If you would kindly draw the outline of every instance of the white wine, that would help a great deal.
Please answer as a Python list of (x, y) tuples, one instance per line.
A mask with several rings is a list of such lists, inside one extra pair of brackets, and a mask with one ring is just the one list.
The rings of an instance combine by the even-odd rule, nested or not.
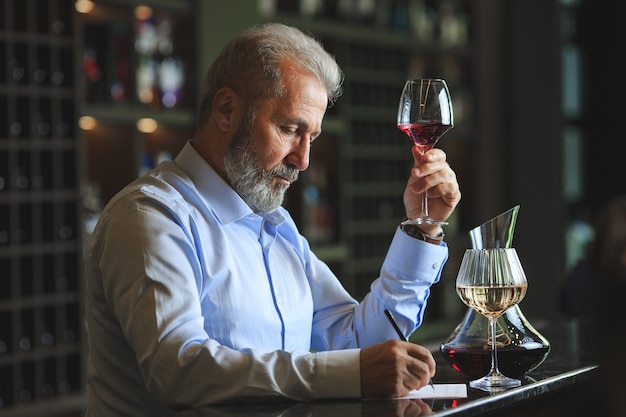
[(498, 317), (502, 314), (509, 308), (520, 302), (525, 296), (527, 289), (527, 284), (522, 285), (493, 287), (487, 286), (465, 286), (461, 285), (457, 286), (457, 292), (459, 296), (464, 303), (484, 316), (493, 318)]

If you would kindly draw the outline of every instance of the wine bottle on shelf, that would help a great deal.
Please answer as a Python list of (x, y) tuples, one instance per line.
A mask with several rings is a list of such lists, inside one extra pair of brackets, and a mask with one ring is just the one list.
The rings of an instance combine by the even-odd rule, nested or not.
[(55, 357), (45, 359), (43, 366), (43, 381), (41, 389), (42, 394), (47, 397), (53, 397), (56, 393), (56, 389), (58, 374), (58, 368), (57, 364), (58, 362)]
[(62, 100), (60, 104), (61, 111), (60, 114), (60, 119), (54, 121), (55, 125), (55, 130), (54, 134), (59, 138), (74, 138), (74, 131), (76, 124), (74, 121), (75, 111), (75, 105), (74, 101), (70, 100)]
[(13, 136), (23, 138), (27, 138), (30, 133), (29, 131), (31, 111), (30, 98), (26, 96), (18, 96), (16, 99), (16, 118), (13, 122), (11, 126), (11, 132)]
[(46, 45), (38, 45), (36, 52), (36, 67), (33, 73), (33, 80), (35, 84), (41, 85), (45, 85), (49, 84), (50, 66), (50, 47)]
[(0, 409), (10, 406), (14, 404), (13, 391), (13, 383), (14, 375), (13, 366), (10, 364), (4, 366), (0, 366)]
[(30, 189), (30, 183), (31, 167), (30, 154), (22, 151), (18, 153), (18, 164), (14, 173), (14, 186), (16, 190), (22, 191), (26, 191)]
[(304, 179), (303, 199), (304, 217), (304, 232), (308, 239), (314, 244), (322, 244), (332, 242), (335, 238), (335, 214), (329, 201), (327, 181), (325, 170), (318, 168), (312, 166)]
[[(12, 352), (12, 332), (13, 328), (12, 323), (12, 318), (9, 312), (0, 312), (0, 356)], [(0, 298), (8, 298), (11, 289), (10, 286), (4, 287), (0, 286), (0, 288), (8, 290), (8, 292), (4, 294), (0, 295)], [(2, 385), (2, 373), (0, 373), (0, 385)], [(2, 275), (6, 278), (10, 278), (10, 275)], [(8, 260), (7, 262), (7, 270), (8, 268)], [(6, 279), (6, 281), (10, 281), (10, 279)]]
[(54, 293), (56, 289), (56, 256), (48, 253), (43, 255), (42, 264), (43, 277), (42, 278), (43, 294), (49, 294)]
[(9, 63), (9, 67), (12, 78), (15, 83), (20, 84), (26, 84), (28, 81), (27, 73), (28, 75), (28, 45), (21, 43), (15, 43), (14, 48), (13, 55), (13, 59)]
[(42, 323), (42, 329), (40, 335), (40, 342), (42, 346), (46, 347), (50, 347), (54, 346), (56, 339), (55, 337), (56, 333), (56, 310), (55, 306), (46, 306), (43, 308)]
[(58, 49), (60, 66), (52, 73), (52, 83), (58, 85), (65, 87), (72, 87), (74, 84), (74, 52), (72, 48), (62, 47)]
[(25, 203), (19, 205), (19, 216), (18, 227), (16, 231), (15, 240), (17, 243), (26, 244), (31, 243), (32, 239), (33, 224), (32, 211), (32, 207), (29, 203)]
[(83, 77), (85, 82), (85, 98), (88, 103), (104, 103), (108, 102), (108, 98), (106, 82), (106, 77), (109, 73), (105, 71), (105, 59), (108, 54), (107, 29), (105, 25), (87, 25), (84, 30), (84, 41), (85, 45), (82, 60)]
[(77, 176), (76, 155), (76, 151), (72, 150), (62, 152), (62, 166), (63, 170), (62, 175), (62, 187), (66, 189), (74, 189), (76, 186)]
[(81, 371), (81, 365), (82, 361), (80, 355), (76, 354), (66, 356), (65, 367), (65, 375), (66, 377), (64, 381), (65, 389), (68, 393), (76, 389), (80, 389)]
[(131, 80), (132, 76), (131, 61), (131, 46), (132, 32), (127, 24), (118, 24), (110, 27), (109, 32), (110, 39), (109, 42), (113, 59), (109, 68), (111, 72), (111, 83), (109, 87), (110, 98), (115, 103), (121, 103), (129, 100), (131, 93)]
[(51, 24), (51, 32), (56, 35), (68, 36), (72, 36), (74, 32), (73, 20), (74, 0), (60, 0), (57, 4), (55, 17)]
[(13, 12), (9, 17), (12, 22), (13, 29), (17, 32), (25, 32), (27, 29), (27, 19), (31, 14), (28, 8), (28, 2), (24, 1), (14, 1), (13, 4), (14, 7)]
[(62, 224), (60, 225), (58, 235), (61, 240), (69, 240), (75, 236), (74, 230), (76, 229), (77, 209), (77, 205), (74, 201), (65, 203), (63, 207), (62, 220)]
[(9, 150), (0, 150), (0, 193), (7, 191), (8, 187), (9, 175)]
[(21, 364), (20, 369), (21, 378), (20, 379), (22, 384), (18, 392), (18, 398), (21, 403), (28, 403), (32, 401), (35, 397), (35, 393), (34, 389), (35, 383), (35, 362), (25, 362)]
[[(41, 216), (41, 222), (42, 226), (41, 235), (43, 242), (53, 242), (55, 238), (54, 227), (55, 229), (55, 215), (54, 202), (47, 201), (42, 203)], [(53, 269), (47, 268), (46, 271), (53, 271)]]
[[(10, 211), (9, 205), (7, 204), (0, 203), (0, 246), (5, 245), (9, 243), (10, 231), (9, 229), (10, 225), (9, 217)], [(1, 276), (10, 277), (8, 266), (8, 262), (6, 266), (7, 270), (6, 272), (3, 268), (5, 267), (4, 260), (0, 257), (0, 266), (3, 269), (0, 269), (0, 273), (7, 272)], [(10, 281), (7, 277), (4, 281), (0, 280), (0, 289), (1, 291), (3, 283), (10, 286)], [(0, 293), (0, 299), (10, 296), (10, 292), (4, 294)]]
[(39, 1), (36, 6), (37, 8), (37, 12), (34, 17), (35, 17), (35, 24), (37, 33), (44, 35), (49, 34), (51, 29), (50, 20), (51, 15), (50, 10), (50, 1)]
[[(7, 81), (7, 66), (6, 64), (4, 65), (0, 65), (0, 85), (5, 84)], [(2, 57), (6, 57), (6, 44), (4, 41), (0, 40), (0, 56)], [(2, 27), (0, 22), (0, 32), (2, 31)], [(0, 135), (1, 137), (2, 133), (0, 130)], [(0, 15), (0, 20), (2, 20), (1, 17)]]
[[(36, 261), (34, 257), (30, 256), (22, 256), (19, 263), (20, 267), (19, 273), (20, 277), (20, 296), (31, 296), (35, 294), (35, 282), (36, 278), (34, 274), (34, 266)], [(32, 326), (34, 326), (33, 312), (26, 316), (29, 318), (32, 323)], [(33, 340), (32, 336), (30, 339)]]
[(20, 327), (18, 330), (20, 334), (18, 341), (18, 349), (25, 352), (29, 351), (33, 348), (34, 330), (34, 313), (32, 309), (25, 309), (21, 311)]
[(65, 328), (62, 333), (62, 341), (66, 343), (73, 343), (77, 340), (79, 335), (80, 309), (78, 303), (68, 303), (65, 307), (65, 313), (64, 322)]
[[(78, 288), (79, 277), (78, 268), (79, 263), (78, 258), (78, 254), (75, 252), (70, 252), (64, 255), (64, 269), (62, 278), (63, 280), (63, 289), (66, 291), (76, 291)], [(61, 288), (61, 284), (57, 284), (57, 288)]]

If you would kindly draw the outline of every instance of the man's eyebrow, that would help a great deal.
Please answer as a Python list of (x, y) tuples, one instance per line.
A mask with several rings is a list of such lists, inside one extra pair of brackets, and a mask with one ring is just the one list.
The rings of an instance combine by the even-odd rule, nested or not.
[(289, 124), (294, 124), (299, 126), (302, 127), (308, 128), (308, 123), (304, 120), (299, 118), (289, 117), (285, 117), (284, 119), (284, 123)]
[[(310, 127), (309, 123), (302, 119), (298, 118), (292, 118), (288, 117), (284, 119), (284, 123), (287, 124), (291, 124), (296, 125), (300, 128), (308, 129)], [(321, 130), (316, 130), (318, 131), (311, 132), (311, 137), (316, 138), (321, 135)]]

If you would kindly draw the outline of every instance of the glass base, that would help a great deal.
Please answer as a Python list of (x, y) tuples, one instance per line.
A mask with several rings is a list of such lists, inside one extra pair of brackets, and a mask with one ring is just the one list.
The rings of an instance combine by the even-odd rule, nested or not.
[(492, 392), (496, 392), (503, 391), (507, 389), (517, 387), (521, 385), (521, 380), (513, 378), (508, 377), (504, 375), (496, 373), (491, 373), (483, 377), (469, 382), (469, 386), (472, 388), (480, 389), (484, 391)]
[(430, 218), (430, 217), (423, 216), (414, 219), (410, 219), (406, 220), (401, 223), (403, 225), (407, 225), (411, 224), (416, 225), (448, 225), (448, 222), (444, 221), (441, 221)]

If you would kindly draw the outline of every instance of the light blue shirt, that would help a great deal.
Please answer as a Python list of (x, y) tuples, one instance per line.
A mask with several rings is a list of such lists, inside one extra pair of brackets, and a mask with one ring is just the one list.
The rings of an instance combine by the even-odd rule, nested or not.
[(87, 391), (88, 415), (157, 415), (169, 408), (199, 407), (207, 404), (263, 397), (286, 397), (298, 400), (360, 396), (359, 349), (397, 337), (382, 310), (390, 308), (407, 336), (421, 324), (430, 286), (438, 280), (448, 252), (446, 245), (433, 245), (412, 238), (397, 229), (380, 272), (361, 304), (351, 297), (325, 263), (319, 260), (299, 233), (290, 215), (282, 207), (271, 213), (257, 215), (197, 153), (189, 141), (173, 162), (165, 162), (117, 194), (104, 209), (87, 248), (86, 317), (89, 349)]

